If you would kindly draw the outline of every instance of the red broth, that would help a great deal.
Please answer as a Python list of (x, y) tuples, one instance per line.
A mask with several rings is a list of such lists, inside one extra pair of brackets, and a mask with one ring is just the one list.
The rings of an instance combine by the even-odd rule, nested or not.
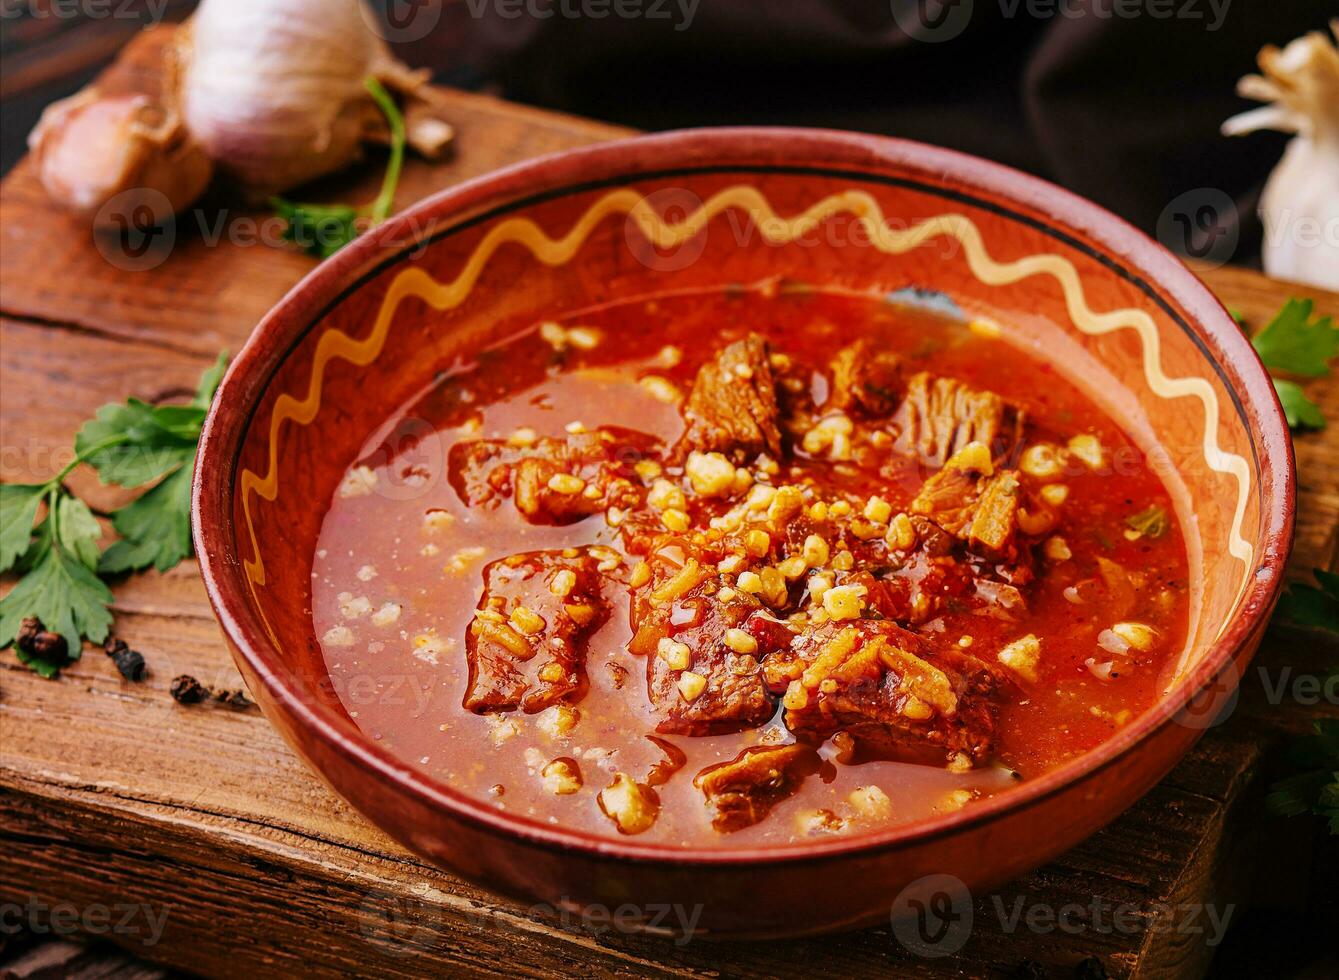
[[(818, 834), (848, 834), (955, 810), (1036, 776), (1095, 747), (1156, 701), (1162, 669), (1184, 648), (1188, 623), (1186, 549), (1167, 490), (1121, 427), (1049, 365), (987, 331), (929, 310), (876, 298), (792, 288), (671, 295), (590, 310), (557, 326), (532, 327), (450, 371), (385, 425), (350, 469), (325, 518), (313, 569), (313, 620), (335, 688), (352, 719), (370, 738), (423, 771), (501, 810), (613, 837), (621, 833), (600, 803), (600, 792), (621, 772), (643, 785), (668, 755), (682, 754), (682, 767), (653, 788), (660, 810), (641, 838), (686, 846), (783, 843)], [(612, 587), (607, 620), (586, 640), (586, 691), (574, 701), (581, 720), (566, 734), (556, 730), (552, 711), (475, 713), (462, 706), (470, 680), (466, 641), (483, 588), (483, 566), (516, 553), (597, 545), (626, 572), (639, 561), (603, 513), (567, 524), (530, 523), (506, 499), (487, 507), (467, 505), (448, 480), (448, 456), (457, 442), (534, 436), (566, 439), (572, 429), (619, 425), (673, 444), (685, 431), (680, 405), (671, 400), (724, 345), (753, 332), (765, 338), (796, 399), (821, 404), (832, 381), (827, 365), (836, 350), (859, 338), (900, 355), (902, 377), (924, 370), (998, 395), (1027, 414), (1015, 461), (1038, 443), (1062, 447), (1081, 435), (1076, 452), (1061, 448), (1047, 477), (1019, 476), (1029, 494), (1045, 493), (1052, 525), (1027, 539), (1026, 609), (946, 607), (908, 628), (931, 644), (972, 654), (1001, 676), (990, 754), (970, 765), (849, 754), (841, 736), (811, 738), (820, 765), (760, 819), (726, 833), (715, 828), (694, 775), (754, 747), (791, 743), (784, 706), (758, 726), (723, 734), (655, 734), (662, 717), (648, 698), (646, 656), (632, 653), (627, 585)], [(753, 472), (758, 480), (780, 485), (807, 475), (831, 494), (861, 504), (875, 495), (903, 514), (920, 490), (920, 478), (890, 478), (889, 471), (807, 456), (790, 436), (775, 473)], [(1023, 635), (1040, 640), (1033, 678), (1024, 680), (997, 656)], [(578, 791), (557, 796), (544, 768), (557, 758), (570, 760), (582, 778)], [(1098, 466), (1083, 461), (1093, 444), (1101, 448)]]

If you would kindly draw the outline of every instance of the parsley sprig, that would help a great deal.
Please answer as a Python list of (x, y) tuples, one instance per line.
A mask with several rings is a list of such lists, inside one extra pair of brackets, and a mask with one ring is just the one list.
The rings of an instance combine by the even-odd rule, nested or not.
[(373, 202), (360, 208), (342, 204), (328, 205), (292, 202), (276, 195), (270, 202), (277, 214), (287, 222), (283, 238), (298, 245), (306, 252), (319, 258), (327, 258), (358, 236), (360, 219), (366, 218), (372, 226), (383, 221), (391, 211), (404, 159), (406, 136), (403, 117), (391, 96), (376, 78), (366, 78), (364, 84), (386, 118), (391, 138), (389, 158), (380, 192)]
[[(1286, 816), (1313, 814), (1327, 820), (1330, 833), (1339, 836), (1339, 719), (1320, 719), (1314, 723), (1312, 734), (1294, 739), (1288, 748), (1288, 762), (1295, 773), (1271, 785), (1265, 804), (1274, 812)], [(1280, 600), (1276, 617), (1299, 627), (1324, 631), (1339, 637), (1339, 574), (1315, 568), (1316, 586), (1294, 582)], [(1330, 675), (1339, 675), (1338, 667)]]
[(1339, 719), (1320, 719), (1315, 722), (1313, 733), (1296, 739), (1289, 747), (1288, 758), (1297, 773), (1273, 784), (1265, 803), (1273, 812), (1286, 816), (1313, 814), (1326, 819), (1330, 834), (1339, 835)]
[[(69, 659), (78, 659), (84, 637), (98, 644), (106, 638), (113, 620), (108, 608), (113, 596), (100, 576), (154, 567), (163, 572), (191, 554), (190, 489), (197, 444), (207, 411), (228, 361), (225, 353), (203, 375), (189, 404), (153, 406), (132, 397), (124, 403), (104, 405), (80, 430), (75, 441), (75, 459), (44, 484), (0, 484), (0, 573), (16, 569), (21, 579), (0, 602), (0, 648), (13, 644), (25, 617), (37, 617), (46, 628), (66, 638)], [(65, 478), (82, 462), (94, 467), (103, 483), (133, 488), (154, 484), (146, 493), (108, 515), (119, 539), (104, 551), (99, 546), (103, 530), (92, 510), (65, 486)], [(63, 664), (20, 649), (17, 656), (44, 677), (53, 677)]]
[[(1328, 375), (1330, 362), (1339, 354), (1339, 329), (1328, 316), (1313, 317), (1313, 301), (1305, 299), (1290, 298), (1280, 311), (1251, 341), (1262, 361), (1270, 371), (1303, 378), (1313, 378)], [(1295, 428), (1324, 428), (1326, 421), (1318, 405), (1307, 397), (1302, 387), (1294, 380), (1275, 377), (1273, 381), (1289, 426)]]

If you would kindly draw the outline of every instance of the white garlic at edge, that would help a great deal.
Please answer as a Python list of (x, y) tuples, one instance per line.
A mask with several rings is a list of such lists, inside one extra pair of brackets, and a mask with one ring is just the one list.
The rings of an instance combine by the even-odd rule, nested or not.
[[(1271, 104), (1234, 116), (1222, 125), (1224, 135), (1238, 135), (1265, 129), (1296, 133), (1267, 181), (1259, 207), (1264, 228), (1263, 263), (1267, 275), (1330, 289), (1339, 289), (1339, 47), (1321, 31), (1313, 31), (1279, 49), (1268, 45), (1257, 56), (1262, 75), (1247, 75), (1238, 84), (1239, 95)], [(1339, 41), (1339, 19), (1330, 23), (1332, 33)]]

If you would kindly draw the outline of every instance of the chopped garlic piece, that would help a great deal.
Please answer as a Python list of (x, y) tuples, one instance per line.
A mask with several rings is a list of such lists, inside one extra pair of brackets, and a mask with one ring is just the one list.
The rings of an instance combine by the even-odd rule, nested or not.
[(1148, 625), (1137, 622), (1119, 622), (1111, 627), (1111, 632), (1115, 634), (1131, 647), (1141, 651), (1147, 651), (1151, 649), (1157, 637), (1157, 631)]
[(339, 625), (331, 628), (322, 635), (322, 645), (336, 647), (349, 647), (354, 643), (354, 636), (352, 632), (347, 626)]
[(1096, 436), (1089, 434), (1082, 434), (1073, 437), (1068, 442), (1068, 448), (1070, 452), (1092, 470), (1099, 470), (1104, 465), (1104, 452), (1101, 442)]
[(829, 588), (823, 594), (822, 599), (824, 610), (832, 619), (839, 620), (854, 619), (860, 616), (864, 607), (864, 597), (868, 589), (860, 585), (845, 585)]
[(1027, 448), (1020, 457), (1019, 467), (1025, 474), (1041, 479), (1050, 479), (1060, 475), (1063, 471), (1064, 465), (1063, 457), (1058, 447), (1048, 443), (1038, 443)]
[(378, 478), (375, 471), (363, 464), (352, 468), (345, 475), (338, 489), (338, 495), (342, 498), (351, 498), (365, 496), (371, 493), (376, 486)]
[(654, 791), (623, 773), (618, 773), (611, 784), (599, 792), (598, 802), (601, 809), (615, 824), (622, 834), (636, 834), (648, 830), (656, 821), (659, 810), (659, 801)]
[(892, 809), (892, 802), (888, 795), (878, 786), (870, 785), (856, 788), (848, 795), (848, 801), (859, 816), (870, 818), (882, 818), (890, 814)]
[(639, 383), (641, 387), (658, 400), (670, 404), (676, 403), (681, 399), (682, 395), (678, 387), (666, 378), (656, 375), (649, 375), (642, 378)]
[(751, 654), (757, 652), (758, 644), (755, 638), (743, 629), (735, 628), (728, 628), (724, 637), (724, 644), (736, 653)]
[(578, 764), (572, 759), (560, 758), (547, 763), (540, 772), (543, 788), (554, 795), (569, 795), (578, 792), (583, 784), (582, 778)]
[(722, 496), (728, 494), (733, 488), (735, 481), (735, 466), (722, 454), (717, 452), (703, 453), (694, 451), (690, 453), (685, 463), (684, 471), (695, 491), (704, 496)]
[(997, 658), (999, 662), (1016, 673), (1032, 684), (1038, 680), (1036, 670), (1040, 655), (1040, 640), (1033, 634), (1029, 634), (1008, 644), (999, 651)]
[(568, 705), (553, 705), (540, 712), (536, 717), (536, 727), (546, 736), (552, 739), (564, 738), (575, 728), (581, 717), (580, 711)]
[(1056, 536), (1048, 539), (1043, 547), (1046, 557), (1056, 562), (1066, 561), (1072, 558), (1072, 551), (1063, 537)]
[(667, 637), (663, 637), (658, 640), (657, 647), (657, 654), (672, 670), (685, 670), (691, 664), (691, 649), (685, 644)]
[(692, 703), (703, 693), (707, 685), (707, 679), (703, 676), (694, 672), (685, 670), (680, 675), (677, 685), (680, 694), (686, 702)]

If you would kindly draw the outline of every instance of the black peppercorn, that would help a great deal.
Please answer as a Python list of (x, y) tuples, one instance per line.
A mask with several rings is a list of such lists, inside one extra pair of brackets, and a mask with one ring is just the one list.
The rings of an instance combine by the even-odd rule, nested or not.
[(61, 662), (68, 660), (68, 644), (63, 635), (46, 630), (41, 621), (35, 617), (26, 617), (21, 623), (15, 641), (18, 649), (29, 655), (46, 661)]
[(178, 702), (182, 704), (193, 704), (200, 703), (210, 695), (208, 689), (192, 676), (182, 674), (173, 680), (170, 690), (171, 696)]
[(119, 673), (127, 680), (135, 682), (142, 681), (147, 672), (143, 656), (137, 651), (131, 649), (125, 641), (115, 636), (109, 636), (104, 645), (104, 651), (113, 661)]

